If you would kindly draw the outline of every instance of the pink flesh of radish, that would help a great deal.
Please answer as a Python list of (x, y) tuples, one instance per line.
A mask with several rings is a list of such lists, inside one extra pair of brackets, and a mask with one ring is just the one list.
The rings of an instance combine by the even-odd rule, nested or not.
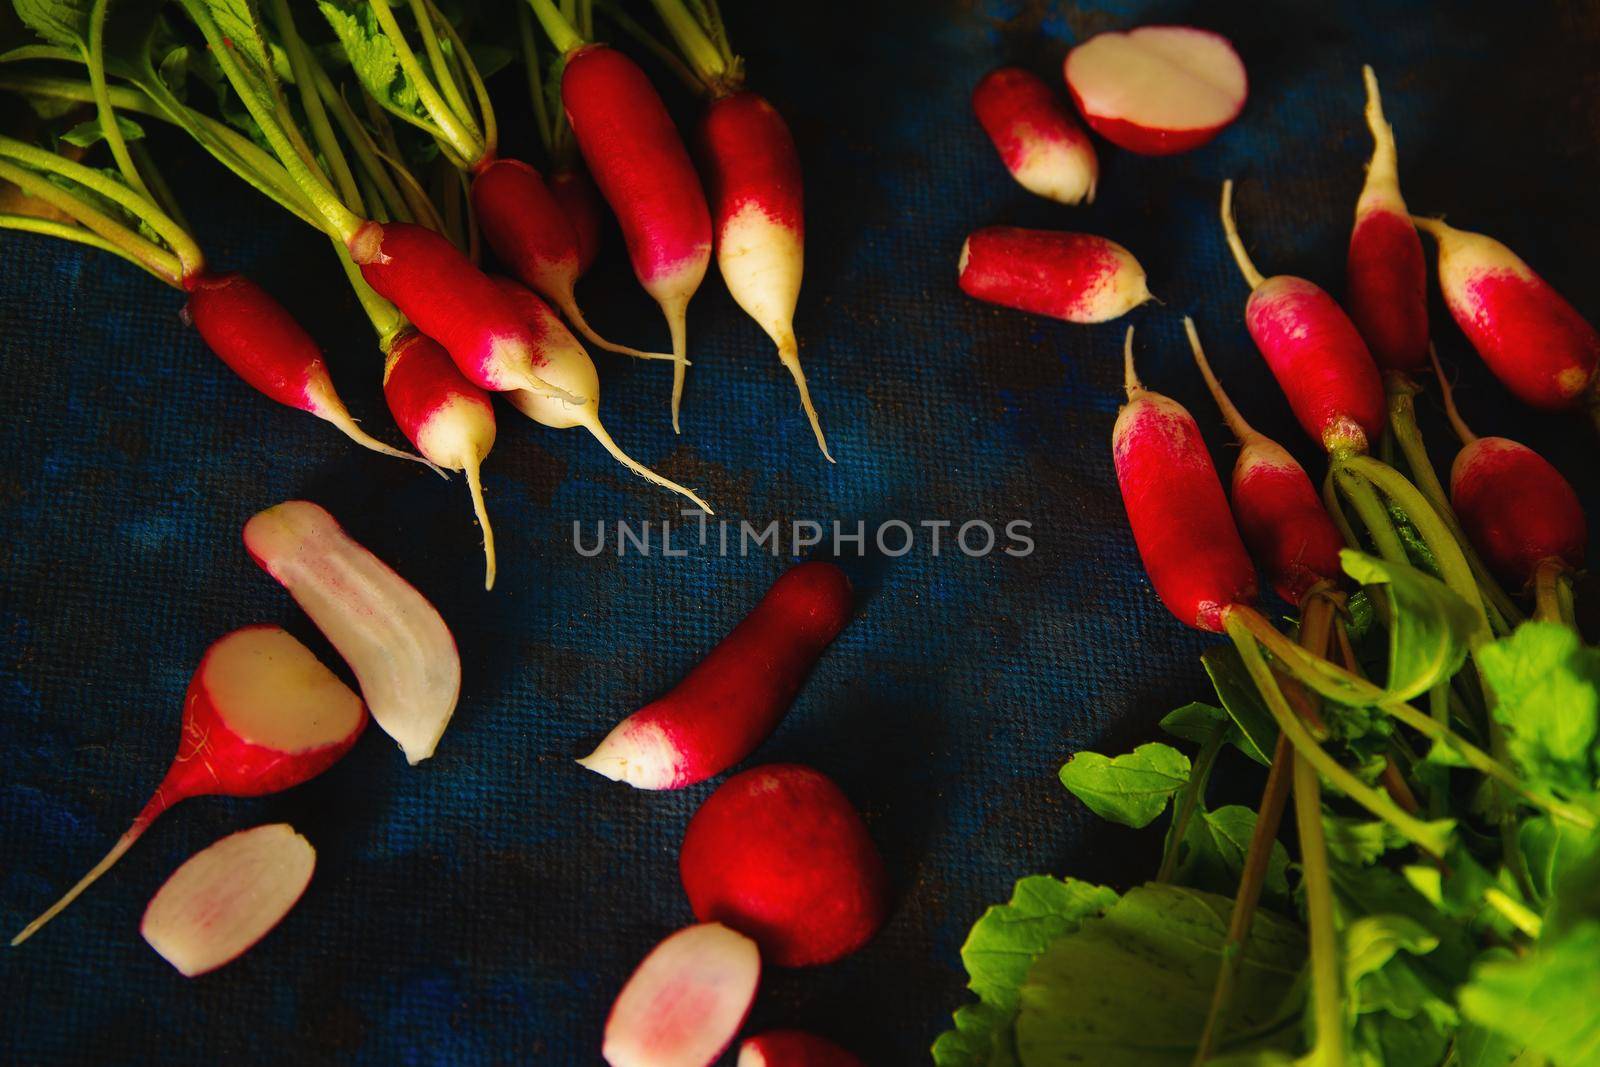
[(55, 904), (22, 930), (10, 944), (19, 945), (68, 905), (121, 858), (160, 814), (184, 798), (206, 795), (255, 796), (282, 790), (312, 778), (347, 752), (363, 730), (367, 717), (359, 697), (297, 640), (276, 626), (251, 626), (231, 633), (210, 646), (190, 684), (184, 708), (182, 738), (175, 761), (150, 801), (109, 853)]
[(286, 823), (260, 826), (227, 836), (188, 859), (168, 879), (149, 902), (139, 930), (151, 947), (185, 976), (193, 977), (212, 971), (248, 951), (287, 915), (308, 885), (315, 865), (315, 850)]
[(756, 943), (717, 922), (688, 927), (662, 941), (640, 964), (616, 1000), (606, 1024), (602, 1054), (610, 1067), (709, 1067), (732, 1042), (753, 1004), (760, 976), (760, 959)]
[(244, 527), (244, 542), (252, 557), (285, 588), (351, 666), (378, 726), (398, 742), (412, 766), (431, 756), (454, 711), (460, 690), (460, 663), (455, 641), (436, 609), (417, 590), (364, 547), (352, 540), (326, 510), (308, 501), (290, 501), (257, 513)]
[[(1104, 33), (1073, 49), (1063, 67), (1066, 80), (1085, 117), (1104, 135), (1134, 151), (1169, 151), (1195, 147), (1235, 119), (1243, 107), (1249, 90), (1245, 68), (1227, 39), (1206, 31), (1180, 26), (1150, 26), (1123, 33)], [(1125, 139), (1104, 127), (1104, 123), (1118, 123), (1130, 128)], [(1159, 144), (1164, 137), (1174, 138), (1170, 146)]]

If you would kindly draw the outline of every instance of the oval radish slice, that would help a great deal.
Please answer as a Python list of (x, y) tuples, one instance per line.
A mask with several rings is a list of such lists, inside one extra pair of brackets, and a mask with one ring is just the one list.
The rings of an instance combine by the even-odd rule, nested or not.
[(193, 977), (212, 971), (250, 950), (288, 914), (309, 883), (315, 864), (315, 849), (287, 823), (260, 826), (227, 836), (183, 862), (151, 899), (140, 926), (140, 933), (151, 947), (185, 976)]
[(833, 1042), (810, 1033), (796, 1030), (776, 1030), (767, 1032), (742, 1042), (736, 1067), (866, 1067), (861, 1059)]
[(716, 922), (688, 927), (666, 938), (641, 962), (617, 998), (606, 1023), (602, 1053), (610, 1067), (709, 1067), (730, 1044), (749, 1013), (759, 983), (761, 963), (755, 942)]
[(958, 281), (963, 291), (979, 300), (1077, 323), (1093, 324), (1114, 319), (1151, 299), (1144, 270), (1128, 250), (1113, 241), (1095, 235), (995, 226), (973, 232), (963, 245), (958, 263)]
[(1249, 93), (1245, 66), (1227, 38), (1209, 31), (1184, 26), (1148, 26), (1128, 32), (1105, 32), (1072, 49), (1064, 63), (1064, 78), (1076, 104), (1091, 128), (1115, 144), (1142, 155), (1166, 155), (1187, 151), (1209, 142), (1241, 113)]
[(279, 581), (351, 666), (377, 725), (398, 742), (412, 766), (431, 756), (453, 713), (460, 690), (460, 661), (454, 638), (435, 608), (412, 585), (350, 537), (326, 510), (310, 502), (295, 499), (253, 515), (244, 528), (243, 540), (253, 559)]
[(1003, 67), (985, 76), (974, 90), (972, 104), (977, 117), (1015, 180), (1030, 192), (1069, 206), (1093, 201), (1098, 177), (1098, 162), (1091, 140), (1044, 80), (1020, 67)]

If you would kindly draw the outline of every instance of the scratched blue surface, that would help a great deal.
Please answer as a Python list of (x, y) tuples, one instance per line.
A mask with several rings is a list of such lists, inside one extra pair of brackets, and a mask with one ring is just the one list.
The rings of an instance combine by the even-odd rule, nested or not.
[[(1164, 302), (1135, 312), (1144, 380), (1191, 405), (1226, 462), (1225, 438), (1188, 361), (1177, 316), (1195, 314), (1220, 371), (1256, 423), (1314, 460), (1241, 329), (1243, 290), (1214, 222), (1219, 181), (1238, 177), (1240, 224), (1261, 265), (1341, 288), (1344, 243), (1369, 144), (1360, 116), (1359, 63), (1373, 61), (1385, 83), (1410, 204), (1504, 238), (1596, 319), (1600, 298), (1591, 252), (1600, 242), (1600, 84), (1593, 73), (1600, 23), (1583, 5), (1403, 4), (944, 4), (841, 4), (726, 6), (753, 81), (794, 125), (809, 183), (808, 273), (798, 324), (814, 390), (840, 464), (819, 462), (785, 374), (715, 279), (695, 301), (683, 437), (670, 433), (663, 368), (604, 358), (604, 417), (626, 449), (706, 495), (729, 520), (1031, 520), (1037, 549), (1028, 559), (928, 554), (854, 561), (863, 604), (759, 759), (810, 761), (837, 779), (865, 812), (895, 882), (893, 919), (871, 947), (838, 966), (768, 975), (750, 1026), (803, 1025), (845, 1041), (874, 1064), (916, 1064), (962, 994), (957, 950), (973, 918), (1022, 874), (1049, 869), (1126, 884), (1149, 872), (1151, 839), (1101, 826), (1055, 784), (1055, 769), (1073, 749), (1131, 744), (1168, 708), (1204, 693), (1195, 655), (1207, 643), (1166, 617), (1139, 571), (1108, 462), (1123, 324), (1078, 328), (972, 303), (954, 288), (954, 257), (967, 230), (996, 222), (1093, 230), (1129, 245)], [(25, 948), (0, 952), (0, 1061), (22, 1063), (593, 1063), (610, 999), (653, 943), (691, 919), (674, 871), (683, 824), (712, 786), (648, 795), (602, 781), (571, 763), (620, 716), (664, 689), (749, 607), (784, 564), (770, 556), (578, 557), (571, 522), (676, 518), (676, 502), (621, 471), (581, 431), (549, 432), (506, 410), (485, 479), (501, 548), (501, 586), (487, 595), (463, 487), (352, 447), (327, 426), (261, 399), (232, 377), (177, 319), (180, 298), (120, 262), (34, 237), (0, 236), (0, 456), (0, 928), (16, 930), (100, 856), (144, 800), (172, 755), (185, 680), (209, 640), (246, 622), (281, 622), (338, 662), (284, 593), (246, 559), (237, 532), (250, 513), (288, 497), (317, 499), (436, 602), (458, 637), (465, 669), (461, 707), (435, 758), (414, 770), (376, 729), (325, 777), (277, 798), (188, 801), (164, 819), (107, 878)], [(1016, 60), (1052, 76), (1065, 47), (1092, 32), (1151, 21), (1192, 21), (1230, 34), (1249, 65), (1253, 96), (1238, 125), (1206, 150), (1157, 161), (1104, 149), (1100, 201), (1073, 211), (1031, 198), (1008, 180), (968, 110), (969, 89), (989, 66)], [(181, 979), (137, 937), (142, 905), (180, 860), (229, 831), (282, 818), (310, 836), (320, 860), (310, 891), (280, 928), (239, 962), (198, 982)], [(247, 269), (300, 313), (327, 349), (339, 387), (359, 417), (395, 442), (378, 394), (379, 358), (323, 244), (182, 148), (172, 174), (215, 264)], [(1465, 366), (1461, 403), (1481, 431), (1513, 434), (1550, 455), (1594, 502), (1600, 485), (1590, 433), (1577, 420), (1532, 417), (1503, 397), (1438, 311), (1442, 355)], [(613, 240), (582, 293), (595, 320), (629, 342), (661, 344), (661, 328)], [(523, 107), (514, 76), (498, 87), (508, 118)], [(1423, 401), (1427, 429), (1442, 443), (1436, 409)]]

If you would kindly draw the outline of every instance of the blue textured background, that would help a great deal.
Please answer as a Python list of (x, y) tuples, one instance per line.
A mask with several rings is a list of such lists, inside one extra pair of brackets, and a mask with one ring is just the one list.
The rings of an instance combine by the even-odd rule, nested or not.
[[(1342, 288), (1343, 248), (1369, 142), (1361, 120), (1360, 62), (1376, 63), (1399, 138), (1409, 203), (1505, 239), (1592, 316), (1600, 315), (1591, 251), (1600, 241), (1600, 23), (1590, 6), (1404, 3), (939, 5), (839, 4), (727, 7), (753, 82), (793, 124), (809, 181), (808, 275), (797, 326), (838, 467), (819, 461), (786, 375), (714, 278), (695, 301), (683, 437), (669, 432), (664, 369), (603, 356), (604, 417), (626, 449), (705, 494), (728, 519), (1031, 519), (1038, 547), (1030, 559), (909, 556), (857, 565), (863, 605), (758, 760), (806, 760), (835, 776), (863, 810), (893, 872), (894, 917), (872, 946), (838, 966), (768, 975), (750, 1026), (805, 1025), (849, 1043), (875, 1064), (915, 1064), (963, 994), (957, 950), (971, 921), (1023, 874), (1045, 869), (1128, 883), (1152, 866), (1152, 839), (1101, 826), (1055, 784), (1055, 769), (1076, 748), (1124, 746), (1151, 733), (1158, 714), (1204, 692), (1195, 654), (1207, 643), (1167, 618), (1144, 581), (1120, 510), (1108, 455), (1123, 324), (1079, 328), (975, 304), (954, 288), (954, 258), (967, 230), (996, 222), (1094, 230), (1129, 245), (1164, 302), (1135, 313), (1145, 382), (1191, 404), (1226, 463), (1225, 437), (1190, 365), (1177, 316), (1191, 312), (1249, 418), (1314, 461), (1239, 324), (1245, 289), (1223, 251), (1214, 209), (1220, 180), (1239, 177), (1239, 222), (1261, 265)], [(16, 930), (102, 854), (137, 810), (171, 758), (186, 678), (208, 641), (246, 622), (280, 621), (337, 662), (284, 593), (245, 558), (237, 533), (250, 513), (290, 496), (317, 499), (436, 602), (459, 638), (465, 670), (461, 707), (435, 758), (413, 770), (376, 729), (325, 777), (278, 798), (190, 801), (165, 818), (109, 877), (22, 950), (0, 950), (0, 1059), (22, 1063), (591, 1063), (612, 995), (654, 942), (691, 919), (674, 868), (684, 822), (713, 786), (649, 795), (608, 783), (571, 763), (618, 718), (668, 686), (756, 600), (784, 563), (768, 558), (579, 558), (570, 547), (571, 520), (675, 518), (677, 503), (617, 468), (581, 431), (549, 432), (505, 409), (486, 479), (502, 557), (501, 586), (487, 596), (463, 486), (358, 450), (309, 417), (268, 403), (233, 378), (177, 319), (180, 297), (112, 258), (12, 234), (1, 237), (0, 604), (0, 929)], [(1209, 148), (1173, 159), (1142, 159), (1105, 147), (1100, 202), (1076, 211), (1031, 198), (1008, 179), (969, 111), (970, 86), (1002, 60), (1053, 75), (1064, 49), (1092, 32), (1150, 21), (1192, 21), (1230, 34), (1249, 65), (1253, 96), (1239, 123)], [(320, 864), (307, 896), (277, 931), (236, 964), (198, 982), (181, 979), (137, 937), (142, 905), (177, 863), (225, 832), (286, 818), (316, 843)], [(379, 358), (323, 244), (184, 149), (172, 175), (216, 265), (243, 267), (284, 298), (326, 347), (341, 393), (371, 428), (397, 442), (378, 395)], [(1439, 311), (1442, 354), (1465, 365), (1461, 404), (1481, 432), (1508, 432), (1544, 451), (1596, 501), (1593, 437), (1578, 420), (1529, 417), (1492, 384)], [(662, 331), (614, 240), (581, 293), (595, 321), (624, 340), (659, 345)], [(503, 113), (525, 107), (515, 77), (499, 85)], [(1431, 399), (1425, 425), (1443, 442)]]

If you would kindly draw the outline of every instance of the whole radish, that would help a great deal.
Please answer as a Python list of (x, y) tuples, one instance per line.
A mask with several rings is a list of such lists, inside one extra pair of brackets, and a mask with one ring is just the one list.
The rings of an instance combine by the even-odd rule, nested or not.
[(1381, 434), (1387, 417), (1382, 378), (1358, 329), (1330, 295), (1309, 280), (1285, 275), (1264, 278), (1252, 263), (1237, 232), (1232, 213), (1232, 180), (1222, 185), (1221, 216), (1227, 241), (1239, 268), (1252, 290), (1245, 309), (1246, 326), (1305, 431), (1330, 453), (1364, 453)]
[(1116, 420), (1112, 439), (1115, 468), (1123, 500), (1142, 562), (1160, 599), (1180, 622), (1198, 629), (1221, 632), (1223, 611), (1234, 604), (1252, 604), (1257, 594), (1256, 576), (1195, 419), (1180, 403), (1143, 387), (1134, 369), (1131, 326), (1125, 339), (1125, 402)]
[(1453, 318), (1496, 377), (1513, 393), (1530, 406), (1551, 411), (1573, 410), (1594, 403), (1592, 393), (1600, 360), (1600, 335), (1568, 302), (1506, 246), (1489, 237), (1448, 226), (1441, 219), (1414, 218), (1417, 227), (1435, 238), (1439, 246), (1438, 272), (1441, 290)]
[(662, 941), (638, 966), (616, 998), (606, 1022), (601, 1053), (609, 1067), (710, 1067), (729, 1046), (742, 1026), (755, 999), (761, 972), (761, 956), (754, 941), (718, 923), (704, 923), (681, 930)]
[(496, 282), (508, 296), (534, 332), (549, 358), (545, 373), (551, 382), (569, 393), (587, 398), (580, 405), (526, 390), (510, 392), (507, 398), (519, 411), (543, 425), (556, 429), (582, 427), (588, 430), (613, 458), (634, 473), (655, 484), (682, 495), (708, 514), (713, 511), (695, 492), (657, 474), (623, 452), (601, 423), (599, 416), (599, 383), (597, 370), (582, 346), (566, 329), (554, 312), (530, 291), (509, 278), (497, 277)]
[(1485, 560), (1512, 588), (1529, 585), (1542, 565), (1555, 565), (1566, 571), (1584, 567), (1588, 537), (1587, 522), (1578, 497), (1571, 485), (1548, 461), (1528, 447), (1503, 437), (1479, 437), (1469, 429), (1456, 407), (1452, 389), (1435, 357), (1434, 363), (1448, 417), (1463, 446), (1452, 463), (1450, 483), (1451, 502), (1468, 536)]
[(353, 747), (368, 719), (362, 700), (295, 638), (276, 626), (257, 625), (236, 630), (209, 646), (189, 684), (184, 703), (178, 752), (154, 794), (110, 852), (59, 900), (11, 940), (13, 947), (28, 939), (116, 863), (164, 811), (185, 798), (210, 795), (257, 796), (288, 789), (322, 773)]
[(559, 167), (550, 175), (548, 186), (551, 193), (561, 207), (574, 231), (578, 246), (578, 268), (580, 277), (588, 272), (598, 257), (602, 241), (605, 222), (604, 207), (591, 179), (580, 167)]
[(800, 362), (793, 321), (803, 276), (804, 248), (803, 184), (798, 153), (786, 122), (769, 102), (747, 89), (712, 99), (701, 124), (699, 140), (706, 171), (719, 268), (732, 297), (777, 345), (778, 357), (794, 379), (805, 412), (823, 455), (832, 461)]
[(1291, 605), (1300, 605), (1312, 588), (1323, 582), (1338, 583), (1343, 573), (1339, 555), (1345, 544), (1307, 473), (1288, 451), (1250, 426), (1224, 391), (1207, 360), (1192, 319), (1185, 317), (1184, 323), (1197, 364), (1227, 424), (1241, 446), (1231, 477), (1231, 504), (1238, 528), (1253, 558), (1262, 565), (1279, 595)]
[(963, 245), (958, 263), (958, 281), (963, 291), (979, 300), (1077, 323), (1097, 323), (1115, 319), (1151, 299), (1144, 270), (1125, 247), (1095, 235), (994, 226), (973, 232)]
[(664, 354), (649, 353), (605, 340), (587, 322), (576, 300), (574, 287), (584, 268), (578, 231), (571, 218), (537, 170), (522, 161), (495, 159), (475, 173), (471, 188), (472, 201), (482, 235), (496, 255), (521, 281), (552, 302), (583, 336), (603, 349), (640, 358), (672, 358)]
[(360, 445), (387, 455), (419, 461), (417, 457), (386, 445), (361, 430), (337, 394), (317, 344), (285, 308), (260, 286), (238, 272), (216, 274), (202, 270), (183, 279), (189, 296), (183, 312), (213, 352), (250, 386), (272, 399), (328, 421)]
[(1429, 332), (1426, 290), (1426, 267), (1420, 238), (1401, 194), (1398, 178), (1398, 160), (1393, 129), (1385, 120), (1376, 75), (1369, 65), (1362, 68), (1367, 94), (1365, 117), (1374, 140), (1374, 149), (1357, 207), (1347, 260), (1347, 296), (1352, 318), (1378, 364), (1386, 370), (1413, 373), (1425, 369), (1428, 362)]
[(495, 443), (496, 424), (490, 395), (467, 380), (438, 343), (414, 330), (406, 330), (390, 344), (383, 380), (384, 396), (399, 427), (423, 455), (438, 466), (465, 473), (475, 512), (484, 535), (485, 589), (493, 588), (496, 572), (494, 537), (484, 502), (480, 468)]
[(812, 561), (790, 568), (774, 583), (758, 605), (672, 690), (620, 722), (591, 754), (578, 763), (606, 777), (644, 789), (682, 788), (710, 778), (748, 757), (777, 726), (820, 656), (847, 623), (853, 609), (852, 587), (843, 572), (830, 562)]
[(835, 1043), (819, 1036), (799, 1030), (771, 1030), (748, 1039), (741, 1044), (736, 1067), (866, 1067), (861, 1059)]
[(690, 820), (679, 855), (680, 874), (692, 909), (699, 921), (719, 921), (756, 939), (767, 963), (788, 968), (829, 963), (855, 952), (874, 936), (888, 913), (888, 885), (883, 863), (863, 820), (837, 785), (812, 767), (777, 763), (733, 775), (710, 796)]
[(1002, 67), (987, 74), (975, 88), (971, 102), (978, 118), (1011, 175), (1028, 191), (1069, 206), (1093, 201), (1098, 178), (1098, 160), (1089, 137), (1043, 79), (1020, 67)]

